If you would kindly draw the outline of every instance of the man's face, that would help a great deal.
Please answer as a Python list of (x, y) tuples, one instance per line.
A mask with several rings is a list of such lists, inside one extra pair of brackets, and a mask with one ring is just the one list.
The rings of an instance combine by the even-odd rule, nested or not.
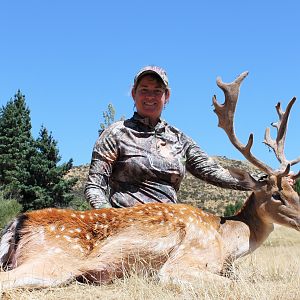
[(148, 117), (153, 125), (156, 125), (159, 119), (165, 103), (166, 103), (169, 98), (169, 92), (161, 82), (152, 75), (146, 75), (142, 77), (135, 90), (132, 90), (132, 96), (135, 102), (136, 108), (139, 115), (143, 117)]

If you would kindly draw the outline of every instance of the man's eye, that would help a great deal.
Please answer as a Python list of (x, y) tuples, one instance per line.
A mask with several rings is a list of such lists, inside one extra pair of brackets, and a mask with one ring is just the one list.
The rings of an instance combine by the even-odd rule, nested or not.
[(163, 91), (161, 90), (155, 90), (155, 94), (158, 95), (164, 94), (163, 93)]

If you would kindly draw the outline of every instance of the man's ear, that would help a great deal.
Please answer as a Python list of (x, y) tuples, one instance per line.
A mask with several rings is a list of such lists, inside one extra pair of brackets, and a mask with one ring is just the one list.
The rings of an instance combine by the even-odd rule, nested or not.
[(135, 97), (135, 88), (133, 87), (131, 91), (132, 98), (134, 99)]
[(165, 103), (166, 105), (169, 101), (170, 95), (170, 89), (166, 89), (165, 94)]

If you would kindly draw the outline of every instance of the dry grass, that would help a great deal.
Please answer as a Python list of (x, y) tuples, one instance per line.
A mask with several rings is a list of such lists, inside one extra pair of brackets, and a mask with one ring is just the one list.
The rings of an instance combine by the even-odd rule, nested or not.
[(59, 300), (78, 299), (116, 299), (120, 300), (145, 299), (149, 300), (160, 299), (172, 300), (177, 299), (214, 299), (243, 300), (241, 299), (280, 300), (284, 299), (293, 300), (300, 300), (300, 236), (299, 232), (278, 227), (272, 234), (262, 247), (251, 255), (241, 259), (236, 263), (234, 272), (238, 280), (229, 283), (225, 283), (217, 286), (214, 282), (200, 282), (197, 286), (181, 288), (172, 285), (166, 286), (160, 284), (153, 278), (142, 278), (134, 275), (122, 280), (118, 280), (113, 284), (105, 286), (100, 286), (82, 285), (75, 283), (66, 287), (37, 290), (31, 291), (27, 290), (23, 290), (7, 292), (2, 295), (2, 299), (55, 299)]

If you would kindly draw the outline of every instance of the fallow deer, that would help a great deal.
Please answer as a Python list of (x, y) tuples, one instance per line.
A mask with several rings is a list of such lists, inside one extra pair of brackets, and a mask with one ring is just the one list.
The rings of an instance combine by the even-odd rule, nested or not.
[[(300, 158), (290, 161), (285, 158), (284, 151), (285, 136), (289, 114), (295, 98), (290, 101), (285, 112), (282, 111), (279, 102), (276, 107), (280, 120), (273, 125), (277, 128), (277, 138), (273, 141), (267, 129), (264, 142), (273, 149), (280, 163), (280, 169), (274, 170), (252, 155), (251, 150), (253, 135), (251, 134), (246, 147), (237, 139), (233, 127), (235, 110), (241, 82), (248, 75), (245, 71), (233, 83), (225, 84), (219, 78), (216, 83), (225, 93), (225, 103), (220, 105), (214, 96), (213, 102), (219, 121), (219, 126), (224, 129), (231, 142), (251, 163), (268, 175), (263, 181), (256, 180), (249, 174), (243, 170), (230, 169), (231, 174), (241, 180), (253, 191), (241, 210), (233, 217), (219, 217), (192, 206), (180, 204), (147, 204), (123, 209), (109, 208), (85, 211), (77, 211), (52, 208), (24, 213), (11, 222), (4, 231), (0, 244), (0, 254), (2, 270), (0, 274), (0, 281), (3, 289), (18, 287), (44, 287), (65, 284), (76, 279), (96, 283), (110, 283), (114, 278), (121, 277), (132, 270), (150, 270), (156, 272), (160, 281), (180, 283), (195, 281), (212, 276), (220, 277), (232, 261), (253, 251), (263, 243), (272, 231), (274, 222), (300, 231), (300, 208), (299, 197), (290, 184), (288, 177), (291, 166), (299, 162)], [(299, 177), (299, 172), (294, 178)]]

